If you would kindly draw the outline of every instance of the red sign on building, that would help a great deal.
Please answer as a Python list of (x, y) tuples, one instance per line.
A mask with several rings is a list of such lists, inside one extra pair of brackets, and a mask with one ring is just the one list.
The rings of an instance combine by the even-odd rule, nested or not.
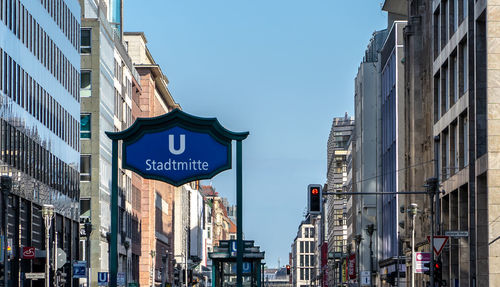
[(356, 258), (355, 254), (351, 254), (349, 257), (348, 264), (348, 273), (349, 279), (356, 279)]
[(23, 259), (34, 259), (35, 257), (35, 247), (23, 247), (23, 251), (22, 256)]
[(327, 242), (323, 242), (323, 243), (321, 246), (321, 268), (323, 276), (322, 285), (320, 286), (324, 287), (328, 287), (328, 244)]

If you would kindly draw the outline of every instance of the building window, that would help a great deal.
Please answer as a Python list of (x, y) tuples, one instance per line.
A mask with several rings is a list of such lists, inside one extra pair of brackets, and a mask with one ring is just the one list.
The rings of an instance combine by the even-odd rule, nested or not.
[(91, 29), (89, 28), (82, 28), (81, 31), (81, 37), (80, 50), (81, 54), (90, 54), (91, 52)]
[(469, 151), (468, 144), (468, 120), (467, 116), (464, 116), (462, 122), (463, 120), (462, 127), (462, 134), (463, 140), (462, 138), (463, 144), (463, 165), (464, 167), (468, 166), (468, 149)]
[(460, 51), (461, 69), (460, 74), (462, 78), (461, 80), (462, 84), (462, 93), (465, 93), (468, 89), (468, 65), (467, 60), (468, 62), (467, 47), (467, 42), (464, 42), (460, 44)]
[(80, 218), (90, 218), (91, 206), (91, 200), (89, 199), (80, 199)]
[(80, 173), (80, 180), (83, 181), (90, 181), (91, 179), (91, 155), (81, 155), (81, 160), (80, 164), (81, 168)]
[(91, 138), (91, 114), (81, 114), (81, 119), (80, 124), (81, 122), (80, 131), (80, 138), (89, 139)]
[(80, 88), (80, 96), (83, 97), (90, 97), (91, 95), (91, 87), (92, 89), (91, 80), (91, 71), (89, 70), (82, 70), (81, 73), (80, 79), (81, 83)]

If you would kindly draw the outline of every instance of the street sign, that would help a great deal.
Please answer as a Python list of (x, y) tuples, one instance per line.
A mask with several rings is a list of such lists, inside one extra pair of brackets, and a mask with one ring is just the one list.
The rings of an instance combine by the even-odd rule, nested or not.
[(425, 263), (429, 263), (431, 258), (431, 253), (429, 252), (415, 252), (415, 273), (424, 273), (424, 272), (429, 270), (430, 269), (425, 267)]
[(86, 278), (86, 265), (87, 267), (86, 261), (78, 261), (73, 264), (73, 278)]
[[(437, 257), (440, 254), (443, 248), (447, 242), (449, 237), (447, 236), (443, 236), (435, 235), (434, 238), (434, 253)], [(428, 241), (430, 242), (430, 236), (427, 236)]]
[(467, 231), (445, 231), (445, 235), (451, 237), (455, 238), (458, 237), (467, 237), (469, 236), (469, 232)]
[(370, 273), (370, 271), (361, 271), (361, 276), (360, 274), (361, 280), (361, 282), (360, 280), (362, 286), (369, 286), (371, 282)]
[(122, 272), (118, 272), (117, 275), (117, 285), (120, 286), (125, 286), (126, 273)]
[(23, 247), (22, 256), (23, 259), (34, 259), (35, 257), (35, 247)]
[(107, 286), (108, 284), (108, 272), (98, 272), (98, 286)]
[(192, 181), (202, 179), (209, 179), (221, 172), (231, 168), (231, 159), (232, 151), (231, 146), (232, 140), (240, 140), (245, 138), (249, 133), (238, 133), (227, 130), (214, 118), (199, 118), (176, 109), (166, 114), (155, 118), (138, 118), (131, 127), (121, 132), (107, 133), (110, 138), (114, 140), (119, 139), (123, 140), (122, 158), (122, 166), (139, 174), (144, 178), (160, 180), (176, 186)]
[(243, 262), (243, 273), (247, 273), (245, 274), (251, 273), (252, 269), (251, 266), (252, 268), (252, 264), (249, 262)]
[(41, 272), (39, 273), (25, 273), (25, 278), (28, 279), (35, 280), (40, 279), (44, 279), (45, 277), (45, 273)]

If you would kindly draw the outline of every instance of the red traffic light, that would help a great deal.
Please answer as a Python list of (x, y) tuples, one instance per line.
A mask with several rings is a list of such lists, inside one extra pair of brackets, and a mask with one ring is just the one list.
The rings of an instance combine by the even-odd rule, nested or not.
[(312, 187), (311, 192), (313, 195), (318, 195), (319, 193), (319, 189), (317, 188), (313, 188)]
[(286, 269), (290, 270), (290, 265), (286, 265)]
[(441, 265), (438, 263), (435, 264), (435, 269), (440, 269)]

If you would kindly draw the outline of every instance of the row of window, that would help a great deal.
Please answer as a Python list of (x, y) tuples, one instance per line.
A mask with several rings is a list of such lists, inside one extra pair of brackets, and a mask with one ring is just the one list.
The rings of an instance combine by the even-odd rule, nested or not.
[(313, 241), (300, 241), (300, 253), (314, 253), (315, 251), (315, 242)]
[(311, 268), (299, 268), (300, 280), (305, 280), (307, 281), (312, 279), (313, 273), (315, 269)]
[(25, 71), (6, 53), (0, 48), (0, 86), (0, 90), (8, 97), (28, 112), (35, 118), (74, 149), (79, 151), (79, 139), (78, 135), (79, 129), (78, 122), (47, 92)]
[(461, 169), (468, 166), (468, 154), (469, 150), (468, 137), (468, 131), (469, 127), (467, 114), (465, 113), (461, 115), (454, 121), (442, 132), (440, 140), (440, 156), (441, 178), (443, 181), (454, 175), (456, 173)]
[(304, 233), (304, 234), (302, 237), (299, 233), (299, 237), (308, 238), (314, 238), (314, 233), (315, 235), (314, 228), (305, 227), (304, 229), (303, 227)]
[(467, 54), (467, 41), (463, 40), (459, 45), (451, 54), (449, 59), (441, 68), (440, 72), (435, 76), (434, 81), (435, 91), (434, 89), (435, 117), (435, 123), (451, 108), (468, 89), (468, 67), (467, 63), (468, 59)]
[(79, 101), (78, 80), (79, 72), (69, 61), (62, 52), (34, 18), (19, 0), (7, 0), (4, 7), (3, 0), (0, 0), (1, 4), (0, 7), (5, 10), (5, 16), (3, 10), (0, 14), (3, 18), (4, 23), (44, 66), (64, 87), (75, 99)]
[(300, 267), (307, 267), (314, 266), (315, 264), (315, 256), (313, 255), (300, 255)]
[(5, 163), (25, 173), (39, 181), (75, 200), (79, 200), (79, 175), (78, 171), (71, 167), (51, 153), (45, 148), (31, 138), (12, 126), (4, 120), (0, 118), (0, 142), (1, 160)]
[(71, 43), (73, 47), (78, 50), (78, 34), (80, 30), (80, 25), (77, 20), (73, 15), (70, 10), (66, 4), (64, 0), (40, 0), (42, 5), (54, 20), (61, 30), (66, 36)]
[(468, 10), (467, 4), (469, 0), (445, 0), (441, 2), (441, 3), (439, 8), (435, 11), (434, 16), (434, 37), (437, 41), (434, 41), (434, 51), (435, 59), (439, 54), (439, 53), (446, 45), (448, 41), (458, 29), (459, 26), (467, 16)]

